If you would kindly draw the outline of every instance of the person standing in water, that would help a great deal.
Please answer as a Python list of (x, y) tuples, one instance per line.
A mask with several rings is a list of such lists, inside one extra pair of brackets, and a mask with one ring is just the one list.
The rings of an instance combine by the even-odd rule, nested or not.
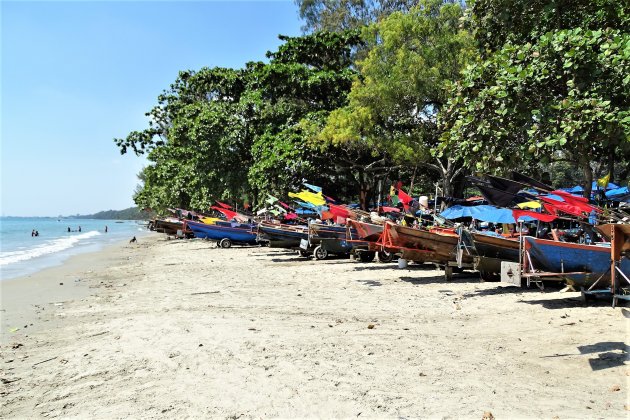
[(105, 229), (105, 233), (109, 232), (108, 231), (108, 227), (106, 224)]
[(33, 229), (31, 235), (33, 238), (35, 235), (35, 229)]
[(81, 232), (81, 226), (78, 227), (78, 232)]
[(67, 229), (67, 232), (71, 232), (71, 228), (69, 226)]

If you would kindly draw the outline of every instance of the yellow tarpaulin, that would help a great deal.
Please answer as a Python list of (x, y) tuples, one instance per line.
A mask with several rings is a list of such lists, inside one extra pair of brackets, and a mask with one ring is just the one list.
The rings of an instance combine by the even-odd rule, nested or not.
[(517, 206), (522, 209), (528, 208), (533, 209), (540, 208), (541, 206), (541, 204), (539, 202), (535, 201), (530, 201), (528, 202), (518, 203)]
[(326, 200), (324, 198), (321, 193), (314, 193), (307, 191), (300, 191), (302, 192), (296, 193), (288, 192), (288, 196), (292, 198), (297, 198), (301, 200), (318, 206), (322, 206), (326, 204)]

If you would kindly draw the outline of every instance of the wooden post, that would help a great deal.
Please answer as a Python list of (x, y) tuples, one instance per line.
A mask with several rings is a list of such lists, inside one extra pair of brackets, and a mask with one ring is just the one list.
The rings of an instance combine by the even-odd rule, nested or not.
[(450, 281), (452, 280), (453, 272), (453, 267), (452, 267), (447, 264), (444, 269), (444, 273), (445, 279), (446, 281)]

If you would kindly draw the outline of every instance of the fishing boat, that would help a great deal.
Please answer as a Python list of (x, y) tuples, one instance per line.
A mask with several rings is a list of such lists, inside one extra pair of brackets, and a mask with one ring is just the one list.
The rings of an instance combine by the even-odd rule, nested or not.
[[(560, 279), (566, 281), (568, 285), (588, 288), (596, 282), (603, 286), (609, 286), (611, 277), (611, 250), (610, 243), (602, 243), (594, 245), (564, 242), (530, 237), (528, 236), (524, 238), (525, 257), (523, 262), (525, 271), (533, 275), (537, 275), (546, 279)], [(630, 276), (630, 259), (622, 258), (619, 265), (619, 270), (627, 276)]]
[(258, 226), (258, 239), (261, 241), (267, 241), (272, 248), (300, 249), (301, 241), (304, 240), (308, 244), (308, 227), (301, 225), (290, 225), (267, 222), (261, 222)]
[(254, 225), (218, 221), (213, 224), (209, 224), (191, 221), (186, 221), (186, 225), (191, 229), (195, 237), (203, 239), (209, 239), (216, 240), (219, 246), (223, 248), (229, 248), (234, 244), (241, 244), (254, 245), (258, 243), (257, 238), (257, 233)]
[(481, 279), (489, 281), (496, 281), (500, 280), (502, 261), (519, 262), (519, 242), (518, 238), (506, 238), (490, 232), (481, 232), (471, 231), (464, 229), (461, 235), (461, 242), (464, 246), (465, 250), (471, 253), (474, 258), (474, 268), (479, 271)]
[(362, 262), (371, 262), (378, 254), (378, 260), (385, 263), (393, 261), (396, 257), (393, 253), (383, 249), (381, 241), (384, 228), (382, 224), (378, 224), (355, 220), (347, 220), (347, 239), (353, 242), (358, 240), (359, 246), (355, 247), (355, 252), (359, 257)]
[(149, 229), (158, 232), (173, 236), (178, 235), (178, 232), (180, 232), (186, 237), (193, 237), (193, 232), (185, 227), (183, 222), (176, 219), (170, 218), (168, 219), (155, 219), (149, 223)]
[(458, 254), (458, 250), (459, 236), (451, 229), (428, 230), (409, 227), (400, 225), (390, 222), (386, 222), (384, 226), (382, 243), (385, 249), (389, 251), (399, 253), (404, 259), (411, 260), (418, 262), (430, 262), (446, 266), (456, 262), (460, 266), (473, 264), (473, 256), (464, 250)]

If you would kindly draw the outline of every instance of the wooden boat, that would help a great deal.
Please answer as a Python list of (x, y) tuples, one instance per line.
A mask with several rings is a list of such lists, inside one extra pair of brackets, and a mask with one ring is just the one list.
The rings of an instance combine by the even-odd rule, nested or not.
[(267, 222), (261, 222), (258, 226), (258, 237), (259, 241), (268, 241), (270, 247), (275, 248), (300, 249), (301, 240), (308, 242), (308, 226), (279, 224)]
[(254, 245), (258, 243), (255, 225), (234, 223), (219, 221), (214, 224), (209, 224), (191, 221), (185, 221), (186, 225), (193, 231), (195, 237), (205, 239), (212, 239), (218, 241), (219, 246), (223, 248), (229, 248), (233, 243), (238, 244), (245, 244)]
[(500, 280), (501, 270), (501, 261), (519, 262), (519, 242), (518, 238), (506, 238), (499, 236), (486, 234), (481, 232), (476, 232), (463, 229), (462, 234), (461, 241), (474, 258), (474, 268), (479, 271), (480, 275), (483, 280), (494, 281)]
[[(574, 286), (588, 287), (596, 282), (603, 286), (609, 286), (611, 275), (611, 250), (609, 242), (598, 245), (590, 245), (541, 239), (527, 236), (524, 240), (525, 256), (524, 263), (524, 270), (533, 273), (539, 273), (540, 277), (561, 279)], [(630, 276), (630, 261), (627, 257), (620, 260), (619, 268), (626, 276)]]
[(443, 265), (456, 262), (467, 265), (473, 263), (473, 257), (464, 251), (461, 255), (461, 261), (458, 261), (457, 251), (459, 240), (458, 235), (450, 230), (443, 230), (437, 232), (398, 225), (391, 222), (386, 222), (384, 226), (383, 237), (383, 245), (386, 250), (400, 253), (404, 259), (411, 260), (418, 262), (431, 262)]
[(347, 220), (347, 239), (353, 242), (359, 240), (359, 245), (355, 247), (355, 251), (362, 262), (371, 262), (377, 254), (380, 262), (392, 262), (396, 257), (393, 253), (383, 249), (382, 243), (382, 238), (384, 226), (381, 224), (377, 224), (356, 220)]
[(183, 222), (181, 221), (170, 219), (155, 219), (150, 225), (150, 229), (160, 233), (164, 233), (168, 235), (177, 235), (178, 231), (181, 231), (185, 237), (193, 237), (193, 232), (185, 227)]
[(348, 228), (352, 229), (353, 227), (356, 231), (356, 237), (352, 236), (353, 239), (358, 239), (363, 240), (369, 242), (379, 242), (383, 231), (383, 225), (374, 224), (357, 220), (348, 220), (347, 223)]

